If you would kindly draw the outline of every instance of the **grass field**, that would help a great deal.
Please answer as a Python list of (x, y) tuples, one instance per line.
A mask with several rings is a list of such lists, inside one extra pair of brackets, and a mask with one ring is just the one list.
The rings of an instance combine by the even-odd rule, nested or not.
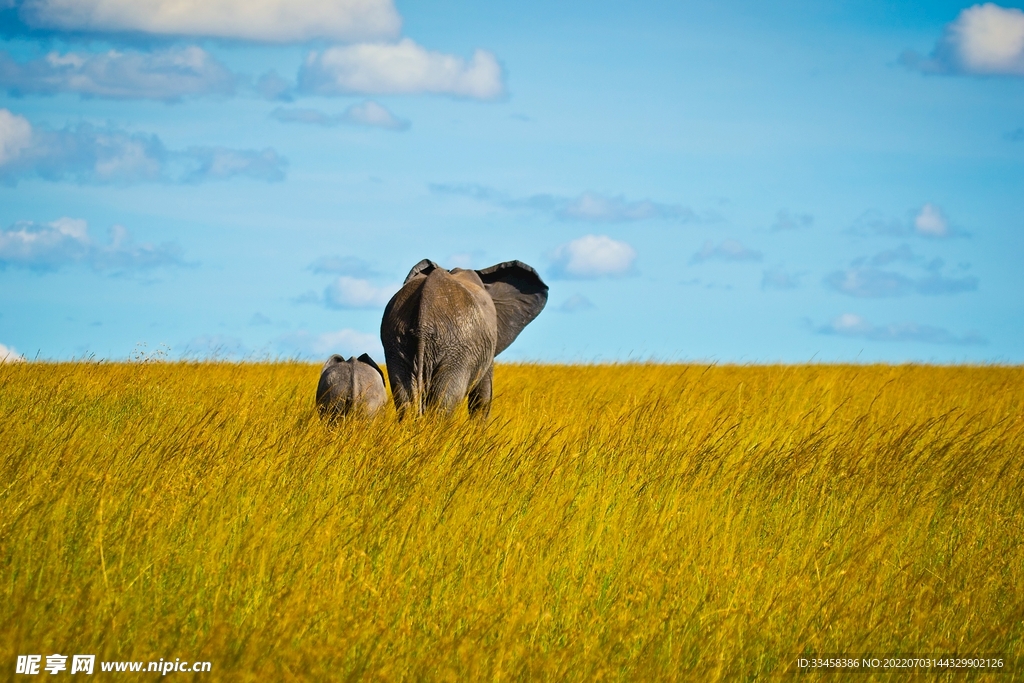
[(306, 364), (24, 364), (0, 365), (0, 664), (11, 673), (18, 654), (94, 653), (98, 660), (209, 660), (213, 670), (201, 680), (749, 680), (794, 669), (797, 654), (1000, 654), (1020, 677), (1024, 634), (1024, 368), (906, 366), (498, 366), (492, 419), (482, 425), (457, 417), (396, 422), (393, 413), (327, 430), (316, 417), (312, 400), (320, 367)]

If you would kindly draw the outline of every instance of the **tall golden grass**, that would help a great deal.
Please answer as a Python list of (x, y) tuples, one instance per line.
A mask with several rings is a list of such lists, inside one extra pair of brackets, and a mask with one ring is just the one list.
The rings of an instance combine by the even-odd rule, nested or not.
[(683, 680), (754, 679), (793, 670), (799, 654), (1000, 654), (1017, 666), (1024, 628), (1024, 369), (996, 367), (854, 366), (498, 366), (492, 418), (482, 425), (463, 415), (397, 422), (393, 413), (325, 428), (313, 408), (319, 366), (303, 364), (0, 364), (0, 666), (13, 673), (16, 654), (96, 654), (98, 660), (211, 660), (210, 680)]

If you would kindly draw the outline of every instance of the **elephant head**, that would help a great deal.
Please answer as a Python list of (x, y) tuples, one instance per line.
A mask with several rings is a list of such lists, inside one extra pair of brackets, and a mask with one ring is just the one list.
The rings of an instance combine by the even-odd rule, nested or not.
[(380, 409), (387, 401), (383, 372), (370, 356), (363, 354), (357, 358), (353, 357), (346, 360), (341, 356), (335, 354), (328, 359), (322, 369), (316, 393), (316, 405), (321, 416), (328, 419), (333, 419), (353, 413), (371, 415)]
[(491, 402), (494, 358), (511, 344), (519, 334), (543, 309), (547, 300), (548, 288), (533, 268), (519, 261), (508, 261), (481, 270), (445, 269), (426, 259), (413, 266), (401, 288), (387, 304), (381, 326), (381, 335), (394, 401), (401, 417), (411, 406), (419, 415), (430, 407), (449, 413), (467, 397), (470, 413), (486, 416)]

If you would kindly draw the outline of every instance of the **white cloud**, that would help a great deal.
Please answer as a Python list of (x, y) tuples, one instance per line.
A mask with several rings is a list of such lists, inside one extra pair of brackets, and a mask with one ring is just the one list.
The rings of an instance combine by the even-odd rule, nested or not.
[(343, 114), (344, 121), (351, 124), (395, 130), (406, 130), (409, 126), (409, 122), (397, 117), (385, 107), (371, 100), (350, 106)]
[(943, 36), (935, 46), (930, 56), (926, 58), (912, 51), (905, 52), (899, 60), (905, 65), (925, 73), (951, 74), (1024, 76), (1024, 12), (1016, 8), (1005, 8), (992, 3), (974, 5), (961, 11), (957, 19), (948, 25)]
[(56, 131), (45, 127), (33, 128), (26, 119), (0, 108), (0, 146), (4, 151), (0, 159), (0, 183), (14, 184), (23, 177), (37, 176), (49, 180), (70, 180), (89, 184), (149, 182), (179, 182), (192, 183), (242, 176), (269, 181), (282, 180), (287, 161), (272, 149), (256, 150), (237, 150), (219, 147), (195, 147), (182, 151), (167, 150), (156, 135), (129, 132), (110, 127), (98, 128), (85, 122)]
[(299, 72), (299, 90), (309, 94), (326, 95), (375, 94), (438, 94), (492, 101), (505, 93), (502, 70), (493, 53), (477, 49), (468, 63), (460, 57), (427, 50), (406, 37), (396, 43), (368, 43), (327, 48), (321, 52), (310, 52)]
[(903, 296), (913, 291), (913, 282), (907, 277), (898, 273), (870, 268), (851, 268), (844, 271), (836, 271), (825, 277), (825, 284), (829, 287), (846, 295), (864, 298), (875, 298), (897, 296)]
[(408, 129), (410, 125), (409, 121), (396, 116), (384, 106), (371, 100), (349, 106), (343, 113), (333, 115), (309, 108), (298, 108), (288, 109), (279, 107), (271, 112), (271, 116), (282, 123), (299, 123), (329, 127), (344, 124), (382, 128), (389, 130), (400, 131)]
[(635, 249), (627, 243), (615, 240), (607, 236), (587, 235), (559, 247), (553, 252), (553, 269), (556, 276), (585, 279), (605, 277), (619, 277), (631, 273), (637, 256)]
[(391, 0), (23, 0), (19, 16), (31, 27), (75, 31), (118, 32), (137, 32), (161, 35), (196, 36), (271, 42), (300, 42), (316, 39), (351, 41), (396, 37), (400, 31), (401, 19)]
[(212, 94), (231, 95), (238, 78), (206, 51), (194, 45), (147, 52), (124, 52), (113, 50), (100, 54), (59, 53), (52, 52), (37, 60), (21, 63), (14, 61), (6, 53), (0, 53), (0, 87), (16, 94), (52, 94), (66, 92), (77, 93), (83, 96), (117, 99), (148, 99), (174, 102), (185, 97)]
[(0, 343), (0, 363), (9, 363), (24, 362), (25, 358), (21, 355), (12, 347), (8, 347)]
[(50, 223), (42, 225), (30, 222), (18, 223), (0, 232), (0, 265), (47, 269), (82, 261), (87, 258), (92, 244), (87, 232), (86, 221), (64, 217)]
[(844, 313), (825, 325), (818, 328), (819, 333), (866, 339), (872, 341), (895, 342), (912, 342), (938, 344), (963, 345), (984, 344), (988, 342), (974, 331), (957, 337), (944, 328), (914, 323), (898, 323), (886, 325), (874, 325), (860, 316), (852, 313)]
[(771, 230), (776, 231), (782, 231), (807, 228), (813, 226), (813, 215), (806, 213), (794, 213), (786, 209), (782, 209), (777, 214), (775, 223), (771, 226)]
[(848, 334), (852, 335), (863, 334), (873, 328), (866, 320), (855, 314), (849, 313), (845, 313), (832, 320), (828, 327), (835, 333)]
[(877, 235), (897, 237), (956, 238), (969, 236), (968, 232), (951, 224), (941, 210), (934, 203), (926, 203), (919, 209), (909, 211), (903, 219), (888, 216), (876, 210), (867, 211), (857, 218), (847, 232), (860, 235)]
[(570, 222), (614, 223), (646, 220), (674, 220), (682, 222), (713, 221), (716, 217), (707, 215), (700, 217), (691, 209), (679, 204), (669, 204), (647, 200), (628, 200), (620, 195), (613, 196), (589, 191), (574, 197), (546, 194), (538, 194), (517, 198), (490, 187), (472, 183), (435, 183), (428, 187), (435, 194), (462, 196), (510, 210), (530, 210), (549, 215), (558, 220)]
[(629, 201), (621, 196), (609, 196), (591, 192), (585, 192), (571, 201), (560, 210), (563, 219), (596, 222), (627, 222), (651, 219), (691, 217), (692, 212), (682, 206), (657, 203), (649, 200)]
[(67, 265), (86, 264), (97, 270), (112, 270), (119, 271), (148, 269), (160, 266), (181, 264), (181, 249), (175, 245), (167, 243), (161, 245), (135, 244), (130, 234), (124, 227), (116, 225), (111, 228), (108, 244), (98, 244), (89, 235), (86, 221), (64, 217), (47, 224), (20, 222), (0, 232), (0, 269), (10, 266), (42, 270), (54, 270)]
[(945, 237), (949, 235), (949, 226), (947, 220), (939, 209), (930, 203), (926, 203), (914, 219), (914, 225), (917, 233), (925, 236), (934, 237)]
[(283, 180), (285, 176), (284, 168), (288, 162), (270, 147), (260, 150), (238, 150), (221, 147), (192, 147), (183, 154), (189, 163), (190, 168), (179, 177), (182, 182), (196, 183), (208, 180), (222, 180), (238, 176), (243, 176), (271, 182)]
[(303, 304), (319, 304), (323, 302), (321, 296), (312, 290), (307, 290), (307, 291), (290, 299), (291, 303), (302, 305)]
[(951, 295), (977, 290), (979, 279), (973, 276), (957, 277), (944, 276), (938, 272), (930, 272), (920, 277), (909, 277), (901, 273), (873, 268), (852, 267), (844, 271), (835, 271), (826, 276), (824, 282), (826, 286), (846, 295), (862, 298), (898, 297), (913, 293), (932, 296)]
[(962, 65), (971, 72), (982, 73), (1024, 75), (1024, 12), (1015, 8), (1003, 8), (990, 2), (963, 10), (958, 18), (949, 28), (949, 35), (958, 52)]
[(343, 329), (332, 331), (316, 334), (303, 330), (284, 336), (278, 340), (282, 345), (308, 355), (325, 356), (336, 353), (347, 357), (364, 353), (368, 353), (377, 360), (383, 359), (383, 347), (378, 336), (351, 329)]
[(32, 128), (28, 120), (5, 109), (0, 109), (0, 167), (16, 160), (24, 150), (28, 149), (32, 143)]
[(594, 309), (594, 304), (588, 298), (581, 294), (575, 293), (562, 303), (557, 310), (567, 313), (573, 313), (585, 310)]
[[(909, 263), (920, 263), (924, 261), (924, 258), (918, 255), (912, 250), (908, 244), (904, 243), (893, 249), (884, 250), (872, 256), (869, 262), (874, 266), (883, 266), (898, 262)], [(859, 258), (856, 262), (858, 265), (865, 260)]]
[(258, 78), (255, 84), (255, 88), (257, 93), (266, 100), (287, 101), (292, 101), (294, 94), (294, 84), (279, 75), (276, 71), (272, 69)]
[(804, 273), (788, 273), (779, 268), (763, 271), (761, 287), (764, 290), (770, 289), (785, 290), (795, 289), (800, 287), (800, 279)]
[(738, 241), (733, 239), (726, 239), (718, 246), (709, 241), (704, 244), (702, 248), (691, 257), (691, 263), (701, 263), (711, 259), (727, 261), (762, 261), (762, 253), (748, 248)]
[(343, 274), (327, 287), (324, 293), (324, 301), (329, 307), (344, 309), (373, 308), (384, 307), (401, 285), (390, 285), (382, 287), (377, 287), (367, 280), (353, 277)]

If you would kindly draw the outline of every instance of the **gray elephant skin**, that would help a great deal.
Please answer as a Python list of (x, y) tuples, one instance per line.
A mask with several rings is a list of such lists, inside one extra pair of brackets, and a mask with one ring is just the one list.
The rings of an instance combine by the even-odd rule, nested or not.
[(335, 354), (328, 359), (322, 369), (316, 393), (316, 405), (321, 416), (330, 420), (352, 414), (372, 415), (386, 404), (387, 398), (383, 372), (370, 356), (363, 354), (357, 358), (353, 357), (346, 360), (341, 356)]
[(533, 268), (519, 261), (504, 262), (482, 270), (445, 269), (425, 258), (411, 269), (402, 287), (387, 304), (381, 326), (381, 338), (394, 402), (400, 418), (409, 410), (422, 415), (427, 409), (450, 413), (467, 398), (469, 414), (486, 417), (491, 405), (494, 360), (542, 310), (547, 302), (548, 288)]

